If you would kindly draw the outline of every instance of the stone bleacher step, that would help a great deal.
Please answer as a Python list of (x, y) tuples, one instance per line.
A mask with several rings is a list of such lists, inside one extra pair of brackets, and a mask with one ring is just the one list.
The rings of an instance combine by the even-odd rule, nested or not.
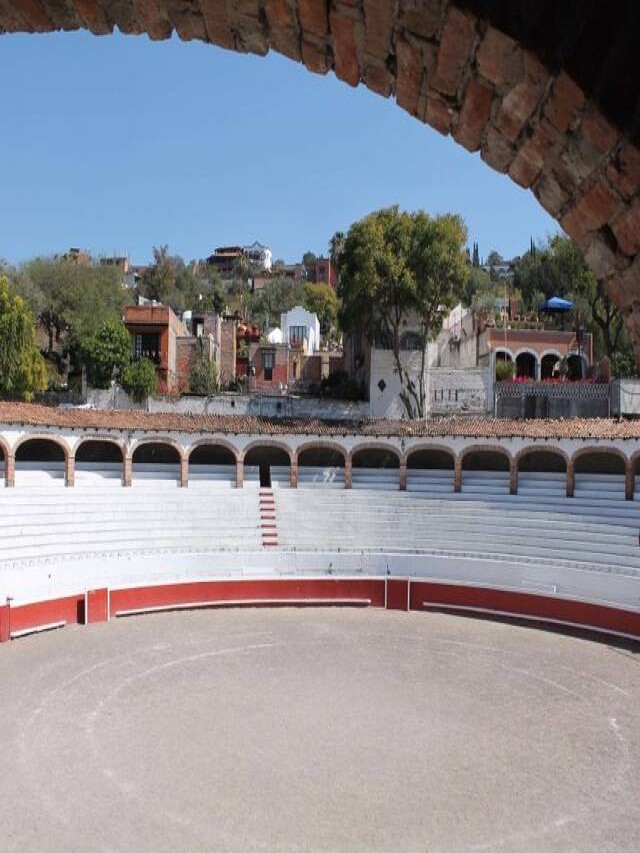
[(261, 528), (262, 541), (263, 547), (276, 547), (279, 545), (274, 491), (270, 489), (261, 488), (259, 495), (259, 505)]

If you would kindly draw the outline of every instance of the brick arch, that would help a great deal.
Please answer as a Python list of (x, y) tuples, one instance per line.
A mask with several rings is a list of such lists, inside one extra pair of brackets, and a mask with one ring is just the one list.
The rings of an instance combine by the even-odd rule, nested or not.
[(494, 453), (499, 454), (505, 457), (510, 468), (513, 468), (514, 460), (510, 452), (503, 446), (496, 444), (475, 444), (464, 448), (459, 454), (458, 459), (459, 466), (464, 469), (464, 459), (473, 453)]
[(145, 445), (156, 444), (163, 444), (173, 447), (178, 453), (178, 463), (182, 463), (185, 458), (185, 452), (181, 445), (173, 438), (167, 436), (157, 435), (143, 438), (135, 441), (128, 447), (127, 458), (133, 461), (134, 452), (139, 448)]
[(13, 455), (12, 451), (9, 445), (1, 435), (0, 437), (0, 454), (2, 454), (5, 465), (10, 455)]
[(398, 459), (398, 468), (403, 464), (404, 458), (402, 452), (395, 447), (394, 445), (383, 442), (370, 441), (372, 442), (361, 442), (350, 450), (348, 457), (350, 464), (353, 464), (353, 459), (356, 454), (362, 451), (375, 450), (390, 451)]
[(295, 453), (291, 447), (282, 441), (265, 438), (253, 441), (242, 450), (239, 454), (238, 459), (243, 462), (245, 461), (247, 453), (252, 450), (259, 447), (282, 449), (288, 456), (290, 465), (295, 462)]
[(296, 448), (295, 455), (295, 459), (299, 464), (299, 455), (305, 451), (314, 449), (335, 451), (341, 455), (343, 459), (343, 465), (346, 466), (347, 459), (349, 455), (345, 448), (338, 443), (329, 441), (318, 440), (314, 441), (306, 442)]
[(65, 462), (67, 461), (72, 454), (66, 441), (58, 435), (44, 434), (26, 434), (19, 439), (14, 446), (13, 451), (14, 456), (17, 456), (18, 449), (27, 442), (33, 440), (44, 441), (48, 441), (57, 445), (63, 450)]
[(594, 445), (581, 448), (574, 452), (571, 458), (571, 466), (575, 469), (576, 463), (579, 459), (590, 454), (610, 455), (621, 459), (626, 469), (630, 461), (626, 454), (618, 448), (610, 446), (600, 446)]
[(185, 451), (185, 455), (187, 459), (190, 462), (192, 452), (200, 447), (207, 446), (218, 446), (227, 449), (233, 454), (234, 462), (237, 462), (240, 457), (240, 450), (231, 442), (222, 438), (217, 438), (213, 439), (209, 438), (202, 438), (204, 439), (199, 439), (188, 446)]
[(450, 457), (452, 461), (452, 470), (455, 470), (457, 460), (457, 456), (454, 450), (446, 445), (429, 443), (421, 443), (423, 444), (414, 445), (406, 451), (404, 459), (405, 464), (409, 467), (409, 461), (411, 456), (419, 452), (432, 451), (443, 453)]
[(514, 464), (519, 471), (520, 462), (524, 457), (537, 455), (546, 453), (546, 454), (560, 457), (563, 461), (565, 466), (565, 471), (569, 466), (570, 462), (570, 458), (568, 454), (560, 448), (546, 445), (534, 445), (523, 448), (517, 452), (514, 458)]
[(101, 434), (84, 435), (75, 445), (73, 449), (73, 456), (75, 457), (79, 448), (83, 445), (90, 442), (103, 442), (113, 444), (121, 451), (123, 462), (127, 454), (127, 448), (126, 443), (122, 440), (112, 436)]
[[(349, 86), (362, 84), (383, 97), (394, 96), (399, 106), (420, 121), (453, 138), (469, 151), (479, 151), (486, 164), (534, 193), (540, 204), (582, 248), (589, 264), (623, 312), (637, 352), (640, 356), (640, 206), (637, 199), (640, 183), (640, 152), (635, 141), (639, 98), (638, 29), (634, 16), (636, 0), (624, 0), (615, 11), (602, 4), (571, 4), (559, 15), (555, 0), (545, 0), (525, 6), (481, 0), (425, 0), (420, 3), (391, 4), (386, 0), (364, 0), (357, 4), (329, 4), (321, 0), (271, 0), (249, 3), (238, 0), (195, 0), (188, 4), (157, 0), (152, 4), (70, 0), (64, 3), (35, 3), (31, 0), (18, 0), (0, 7), (0, 31), (19, 32), (88, 29), (97, 34), (111, 33), (116, 25), (122, 33), (148, 33), (152, 39), (168, 39), (175, 29), (183, 40), (197, 39), (232, 50), (263, 55), (272, 49), (323, 75), (331, 70)], [(606, 30), (617, 61), (610, 60), (611, 51), (599, 49)]]

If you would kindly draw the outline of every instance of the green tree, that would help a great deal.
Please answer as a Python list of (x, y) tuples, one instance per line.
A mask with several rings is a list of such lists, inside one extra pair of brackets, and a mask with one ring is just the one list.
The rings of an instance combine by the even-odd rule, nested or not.
[(153, 263), (146, 268), (142, 276), (139, 286), (139, 293), (146, 298), (165, 304), (169, 304), (169, 300), (175, 289), (177, 272), (175, 260), (170, 256), (167, 244), (159, 247), (153, 247)]
[(337, 231), (331, 238), (329, 244), (329, 256), (331, 263), (335, 270), (338, 280), (339, 278), (340, 268), (345, 245), (345, 234), (341, 231)]
[(82, 360), (87, 368), (90, 383), (95, 387), (102, 388), (108, 387), (111, 380), (120, 378), (131, 359), (131, 338), (123, 322), (107, 318), (101, 325), (95, 333), (84, 339), (81, 343)]
[(212, 396), (218, 393), (220, 389), (219, 373), (216, 364), (203, 356), (199, 356), (196, 360), (191, 369), (189, 379), (189, 387), (191, 392), (198, 395), (207, 396)]
[(153, 362), (147, 358), (143, 358), (130, 364), (124, 369), (122, 379), (122, 384), (125, 390), (135, 402), (143, 402), (157, 391), (158, 383), (157, 376)]
[(514, 284), (521, 292), (525, 303), (534, 310), (541, 295), (546, 299), (556, 295), (573, 301), (579, 310), (588, 329), (601, 341), (603, 351), (611, 360), (618, 351), (627, 347), (626, 332), (622, 316), (611, 299), (586, 263), (579, 247), (570, 238), (555, 234), (543, 245), (527, 253), (514, 272)]
[[(443, 319), (443, 309), (452, 305), (460, 293), (468, 275), (464, 246), (468, 234), (460, 216), (448, 214), (432, 217), (423, 212), (410, 213), (401, 211), (395, 206), (375, 212), (350, 227), (345, 243), (339, 293), (341, 297), (340, 324), (344, 331), (365, 335), (371, 341), (393, 351), (395, 369), (401, 384), (400, 397), (409, 418), (423, 417), (425, 412), (425, 374), (428, 341), (440, 332)], [(402, 331), (409, 326), (420, 329), (420, 364), (417, 379), (401, 354)]]
[(261, 289), (250, 296), (247, 305), (247, 315), (250, 320), (264, 326), (276, 325), (280, 323), (280, 317), (281, 313), (288, 311), (297, 305), (302, 305), (305, 299), (305, 290), (303, 285), (290, 279), (278, 278), (271, 280)]
[(28, 303), (34, 315), (48, 335), (48, 353), (52, 352), (55, 344), (62, 344), (70, 350), (77, 349), (80, 340), (94, 333), (104, 320), (121, 318), (124, 307), (131, 300), (131, 296), (121, 285), (118, 271), (114, 268), (92, 265), (84, 266), (65, 259), (37, 258), (26, 263), (18, 270), (14, 281), (15, 289)]
[(337, 324), (338, 299), (334, 288), (326, 283), (308, 283), (304, 285), (304, 307), (309, 311), (316, 314), (320, 324), (321, 334), (325, 337), (330, 335), (331, 331)]
[(474, 242), (473, 246), (472, 265), (475, 268), (480, 268), (479, 251), (478, 243)]
[(44, 361), (35, 344), (35, 330), (32, 315), (22, 299), (13, 293), (6, 276), (0, 276), (0, 396), (16, 399), (31, 400), (34, 394), (45, 389), (47, 385), (47, 373)]
[(305, 267), (309, 270), (314, 268), (317, 258), (316, 254), (309, 250), (303, 254), (302, 262)]

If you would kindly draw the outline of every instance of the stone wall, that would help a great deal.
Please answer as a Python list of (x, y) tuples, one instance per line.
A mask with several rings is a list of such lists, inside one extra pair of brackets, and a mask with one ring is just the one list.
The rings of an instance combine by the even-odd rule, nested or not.
[[(457, 369), (446, 367), (430, 367), (425, 373), (425, 390), (428, 414), (485, 414), (491, 411), (493, 404), (493, 370), (489, 363), (486, 367)], [(392, 350), (371, 349), (370, 403), (372, 416), (397, 419), (406, 418), (406, 410), (399, 396), (401, 384), (395, 368)], [(418, 350), (401, 353), (402, 363), (411, 373), (415, 384), (419, 385), (421, 354)], [(430, 344), (428, 361), (434, 363), (437, 353), (436, 344)]]

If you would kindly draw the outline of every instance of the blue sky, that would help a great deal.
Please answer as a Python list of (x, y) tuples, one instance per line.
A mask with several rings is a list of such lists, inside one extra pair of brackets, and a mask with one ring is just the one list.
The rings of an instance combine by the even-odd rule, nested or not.
[(507, 257), (525, 251), (531, 236), (539, 240), (558, 229), (532, 196), (484, 165), (480, 159), (408, 116), (400, 108), (360, 87), (353, 90), (333, 77), (312, 75), (297, 64), (273, 54), (265, 58), (242, 56), (198, 43), (152, 42), (145, 37), (96, 37), (77, 33), (40, 36), (0, 36), (0, 256), (13, 262), (78, 246), (99, 254), (128, 254), (138, 264), (150, 259), (152, 246), (164, 243), (187, 259), (205, 257), (216, 245), (260, 241), (271, 245), (275, 256), (294, 261), (306, 250), (324, 252), (331, 235), (374, 209), (395, 203), (406, 209), (459, 212), (467, 223), (470, 242), (478, 241), (483, 257), (494, 247)]

